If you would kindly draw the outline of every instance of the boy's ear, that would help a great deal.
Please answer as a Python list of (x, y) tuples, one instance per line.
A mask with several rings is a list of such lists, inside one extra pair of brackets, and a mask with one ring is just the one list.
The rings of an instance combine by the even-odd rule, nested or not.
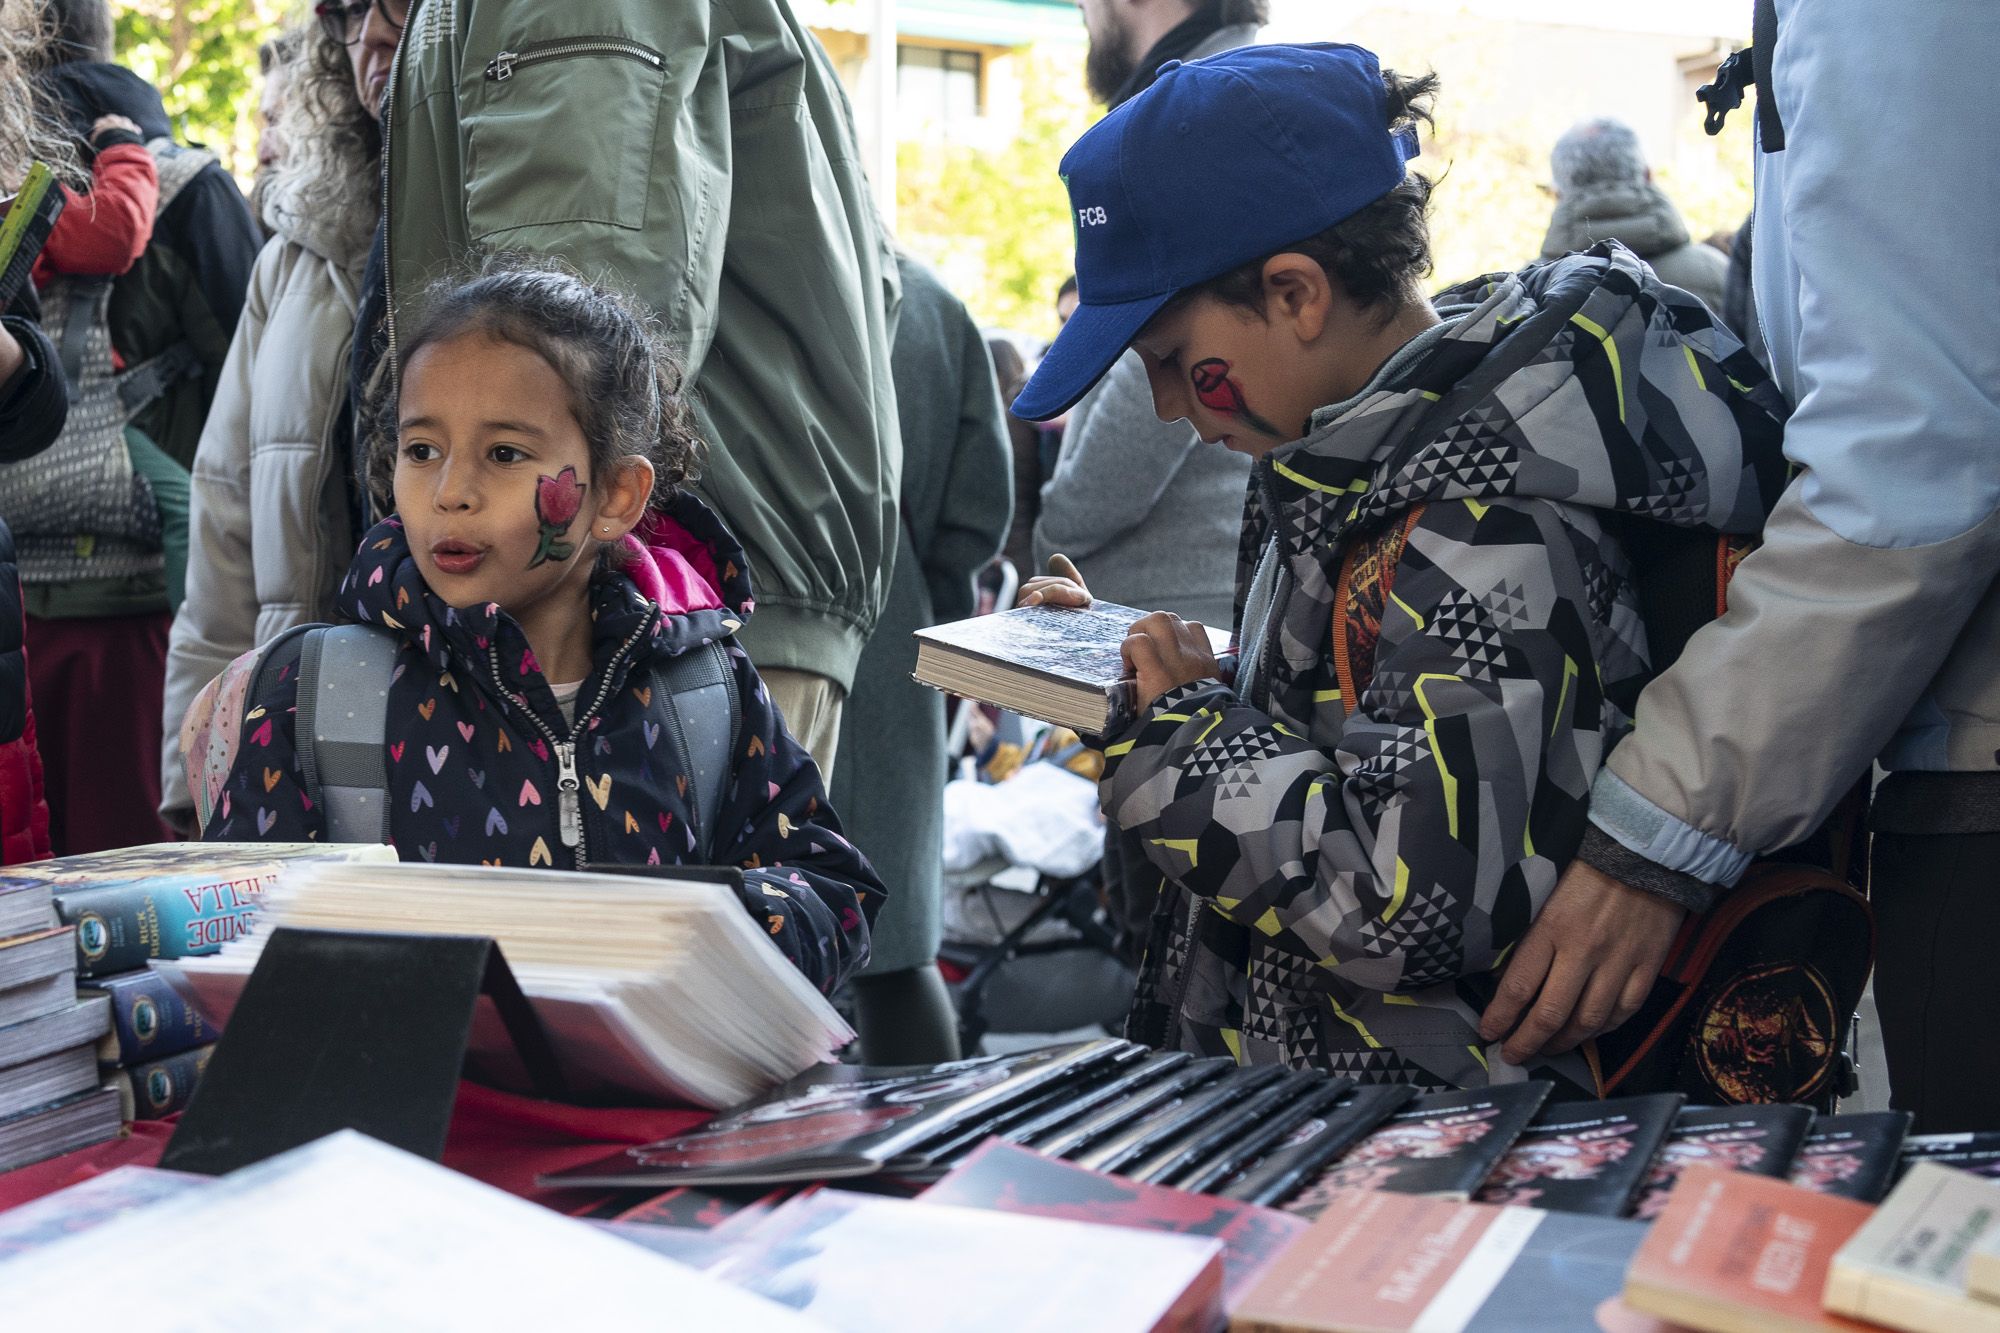
[(655, 471), (652, 463), (641, 455), (628, 455), (619, 461), (605, 478), (600, 488), (596, 523), (590, 535), (600, 540), (616, 541), (640, 522), (654, 489)]
[(1294, 252), (1285, 252), (1273, 256), (1265, 263), (1263, 271), (1263, 294), (1267, 319), (1290, 323), (1302, 343), (1316, 341), (1325, 330), (1332, 313), (1336, 294), (1331, 280), (1321, 265), (1310, 257)]

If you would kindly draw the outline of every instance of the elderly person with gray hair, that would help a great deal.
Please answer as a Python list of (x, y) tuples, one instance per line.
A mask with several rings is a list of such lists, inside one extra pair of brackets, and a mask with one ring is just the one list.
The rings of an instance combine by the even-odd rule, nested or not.
[(1579, 122), (1557, 141), (1550, 157), (1557, 205), (1542, 248), (1542, 257), (1552, 259), (1606, 240), (1617, 240), (1646, 260), (1663, 282), (1698, 295), (1714, 312), (1724, 309), (1729, 264), (1726, 255), (1692, 239), (1680, 212), (1656, 184), (1637, 135), (1627, 124), (1607, 117)]

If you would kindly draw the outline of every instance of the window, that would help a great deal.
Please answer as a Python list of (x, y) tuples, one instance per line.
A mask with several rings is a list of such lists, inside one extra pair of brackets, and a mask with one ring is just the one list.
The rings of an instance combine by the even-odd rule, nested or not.
[(897, 92), (901, 114), (915, 120), (955, 123), (977, 118), (981, 113), (982, 54), (975, 51), (898, 45)]

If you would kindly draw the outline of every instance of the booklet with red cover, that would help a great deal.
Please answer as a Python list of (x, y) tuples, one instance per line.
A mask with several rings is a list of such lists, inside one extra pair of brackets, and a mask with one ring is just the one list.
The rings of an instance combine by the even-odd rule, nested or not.
[(1412, 1099), (1415, 1090), (1407, 1085), (1376, 1084), (1357, 1087), (1333, 1106), (1302, 1121), (1215, 1190), (1221, 1197), (1266, 1205), (1283, 1205), (1334, 1161)]
[(1352, 1148), (1283, 1207), (1307, 1217), (1317, 1216), (1331, 1195), (1342, 1190), (1369, 1189), (1466, 1199), (1482, 1184), (1540, 1109), (1553, 1088), (1550, 1082), (1534, 1081), (1421, 1096)]
[(1474, 1197), (1481, 1203), (1522, 1205), (1610, 1217), (1624, 1217), (1685, 1100), (1680, 1093), (1663, 1093), (1595, 1102), (1559, 1104), (1546, 1108), (1515, 1142)]
[(1884, 1111), (1815, 1117), (1791, 1169), (1788, 1177), (1793, 1185), (1866, 1203), (1881, 1202), (1896, 1175), (1900, 1151), (1913, 1118), (1909, 1112)]
[(596, 1162), (540, 1177), (543, 1187), (595, 1186), (608, 1188), (708, 1184), (768, 1184), (865, 1176), (921, 1160), (916, 1151), (999, 1108), (1014, 1104), (1121, 1054), (1130, 1044), (1114, 1040), (1098, 1040), (930, 1066), (886, 1067), (828, 1065), (809, 1070), (748, 1104), (720, 1114), (693, 1131), (661, 1142), (623, 1149)]
[(1308, 1225), (1304, 1220), (1276, 1210), (1107, 1175), (1006, 1143), (988, 1142), (920, 1197), (917, 1201), (1212, 1237), (1224, 1244), (1225, 1304), (1232, 1303), (1265, 1265)]
[(1684, 1109), (1677, 1117), (1665, 1144), (1641, 1187), (1631, 1215), (1644, 1221), (1657, 1217), (1665, 1207), (1680, 1173), (1698, 1163), (1769, 1177), (1786, 1177), (1814, 1116), (1809, 1107), (1789, 1105), (1744, 1105)]

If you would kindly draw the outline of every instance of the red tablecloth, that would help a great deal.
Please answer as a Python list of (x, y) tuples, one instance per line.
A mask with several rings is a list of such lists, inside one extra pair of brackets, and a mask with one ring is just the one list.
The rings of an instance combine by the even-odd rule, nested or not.
[[(694, 1109), (605, 1109), (572, 1107), (502, 1092), (471, 1083), (461, 1083), (443, 1157), (446, 1165), (511, 1193), (566, 1211), (582, 1207), (603, 1191), (542, 1191), (534, 1186), (535, 1175), (585, 1163), (623, 1146), (648, 1142), (685, 1131), (709, 1117), (710, 1112)], [(0, 1175), (0, 1212), (123, 1165), (156, 1165), (174, 1129), (173, 1122), (137, 1122), (128, 1136)]]

